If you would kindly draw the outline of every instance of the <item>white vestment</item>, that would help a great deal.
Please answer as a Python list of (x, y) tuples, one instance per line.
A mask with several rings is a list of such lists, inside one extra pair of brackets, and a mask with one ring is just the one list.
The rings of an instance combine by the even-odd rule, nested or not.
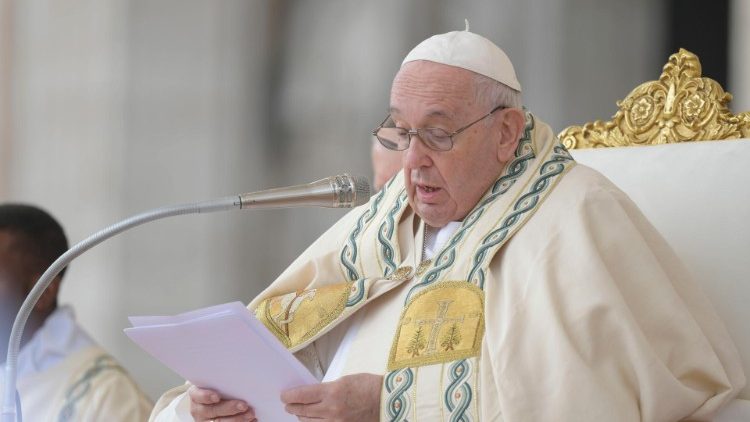
[(151, 403), (119, 364), (100, 347), (96, 345), (75, 321), (72, 310), (67, 307), (59, 307), (45, 321), (19, 353), (17, 389), (20, 397), (23, 420), (28, 422), (57, 421), (145, 421), (153, 407)]
[[(528, 115), (526, 132), (512, 162), (431, 262), (422, 261), (424, 224), (406, 202), (402, 175), (393, 180), (368, 204), (352, 211), (324, 234), (248, 307), (321, 380), (329, 369), (341, 374), (372, 373), (383, 375), (380, 420), (593, 421), (643, 421), (710, 420), (746, 383), (735, 347), (712, 308), (668, 246), (631, 201), (598, 172), (574, 163), (546, 125)], [(188, 406), (183, 387), (171, 391), (157, 404), (158, 420), (178, 420), (173, 409)], [(347, 352), (335, 356), (345, 337)]]

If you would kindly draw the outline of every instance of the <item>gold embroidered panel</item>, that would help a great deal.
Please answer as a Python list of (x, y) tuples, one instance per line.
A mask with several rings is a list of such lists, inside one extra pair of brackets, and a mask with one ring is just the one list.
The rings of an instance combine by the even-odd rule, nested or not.
[(255, 310), (255, 315), (287, 348), (291, 348), (308, 340), (333, 321), (343, 312), (352, 287), (354, 283), (341, 283), (308, 290), (301, 290), (280, 296), (271, 297), (262, 301)]
[(479, 355), (484, 332), (484, 292), (472, 283), (461, 281), (440, 282), (423, 290), (413, 297), (402, 313), (391, 350), (388, 363), (388, 371), (408, 367), (416, 367), (431, 364), (447, 362)]
[(564, 129), (558, 136), (567, 149), (660, 144), (694, 141), (720, 140), (750, 137), (750, 111), (735, 115), (726, 107), (732, 98), (715, 80), (701, 76), (701, 65), (697, 56), (683, 48), (676, 53), (671, 55), (659, 79), (642, 84), (634, 89), (624, 100), (617, 103), (619, 109), (610, 121), (598, 121)]

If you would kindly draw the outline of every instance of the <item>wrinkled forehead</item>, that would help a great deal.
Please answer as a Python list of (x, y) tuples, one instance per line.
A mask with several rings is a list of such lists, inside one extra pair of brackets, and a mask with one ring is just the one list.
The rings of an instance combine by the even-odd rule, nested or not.
[(459, 107), (471, 106), (475, 102), (476, 92), (474, 88), (475, 73), (461, 68), (433, 62), (421, 60), (404, 64), (396, 75), (391, 90), (391, 108), (398, 108), (408, 104), (428, 104), (440, 102), (453, 103)]

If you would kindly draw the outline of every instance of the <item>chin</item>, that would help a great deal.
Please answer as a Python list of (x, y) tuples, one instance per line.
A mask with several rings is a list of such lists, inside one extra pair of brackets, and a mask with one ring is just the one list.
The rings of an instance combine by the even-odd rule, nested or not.
[(412, 196), (408, 196), (408, 200), (411, 207), (420, 218), (429, 226), (439, 228), (444, 226), (452, 220), (452, 213), (446, 212), (444, 203), (442, 207), (436, 204), (428, 204), (417, 202)]
[(418, 209), (417, 214), (427, 225), (432, 227), (439, 228), (445, 226), (450, 220), (450, 219), (434, 215), (435, 214), (428, 212), (424, 212)]

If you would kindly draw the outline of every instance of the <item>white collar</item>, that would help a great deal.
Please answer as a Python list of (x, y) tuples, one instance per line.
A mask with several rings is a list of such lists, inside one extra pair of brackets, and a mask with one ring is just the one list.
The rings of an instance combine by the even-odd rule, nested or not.
[(56, 309), (45, 321), (25, 346), (20, 351), (18, 359), (18, 378), (46, 370), (60, 362), (72, 354), (95, 344), (88, 334), (76, 323), (74, 313), (70, 306), (61, 306)]
[(460, 226), (463, 223), (459, 221), (453, 221), (448, 223), (444, 226), (438, 229), (427, 225), (424, 228), (425, 232), (424, 239), (424, 255), (423, 259), (431, 259), (445, 244)]

